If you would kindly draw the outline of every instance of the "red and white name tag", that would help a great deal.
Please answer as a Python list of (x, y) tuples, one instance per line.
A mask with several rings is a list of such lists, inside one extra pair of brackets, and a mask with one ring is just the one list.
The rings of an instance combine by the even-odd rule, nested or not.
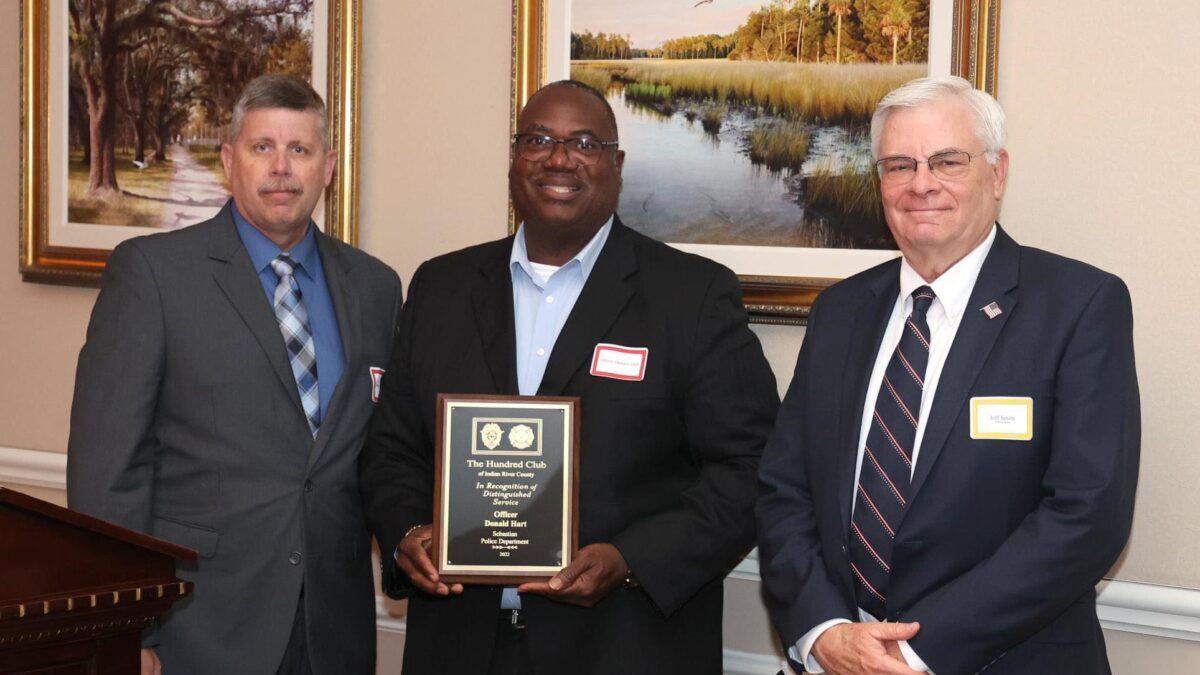
[(370, 367), (369, 371), (372, 383), (372, 391), (371, 395), (373, 404), (379, 401), (381, 386), (381, 382), (382, 378), (385, 373), (385, 369), (378, 367)]
[(613, 344), (599, 343), (595, 348), (590, 371), (591, 375), (631, 381), (642, 381), (644, 377), (648, 355), (648, 348), (627, 347)]

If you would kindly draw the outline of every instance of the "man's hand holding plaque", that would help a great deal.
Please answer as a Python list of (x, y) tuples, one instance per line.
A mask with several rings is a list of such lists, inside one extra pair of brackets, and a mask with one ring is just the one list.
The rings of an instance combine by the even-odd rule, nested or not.
[(396, 562), (415, 587), (428, 594), (444, 596), (461, 594), (464, 586), (460, 583), (447, 584), (442, 582), (429, 554), (432, 546), (433, 525), (423, 525), (410, 530), (401, 541), (397, 548)]
[(623, 556), (614, 545), (606, 543), (595, 543), (581, 549), (570, 564), (547, 582), (533, 582), (520, 585), (517, 592), (543, 595), (555, 600), (585, 607), (592, 607), (620, 585), (629, 575), (629, 569)]

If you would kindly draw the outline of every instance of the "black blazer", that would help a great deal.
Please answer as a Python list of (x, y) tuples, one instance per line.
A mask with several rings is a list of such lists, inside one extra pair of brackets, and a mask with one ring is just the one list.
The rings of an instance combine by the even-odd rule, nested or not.
[[(917, 463), (906, 514), (897, 529), (887, 605), (888, 620), (921, 622), (920, 633), (909, 643), (937, 675), (987, 673), (1107, 673), (1108, 666), (1095, 608), (1094, 586), (1115, 562), (1127, 539), (1132, 516), (1140, 442), (1139, 396), (1134, 364), (1131, 305), (1127, 289), (1117, 277), (1081, 263), (1017, 244), (1000, 229), (972, 292), (938, 385)], [(889, 314), (898, 295), (898, 259), (840, 282), (818, 297), (789, 389), (761, 466), (764, 493), (758, 505), (761, 570), (772, 620), (786, 647), (825, 619), (857, 617), (847, 547), (857, 445), (868, 380)], [(969, 436), (971, 397), (1032, 397), (1032, 441), (974, 440)], [(993, 301), (1003, 312), (993, 319), (980, 310)]]
[[(641, 589), (619, 589), (589, 610), (531, 596), (522, 598), (528, 619), (527, 635), (537, 673), (720, 673), (721, 665), (722, 578), (753, 545), (757, 461), (779, 404), (774, 377), (748, 324), (735, 275), (705, 258), (682, 253), (616, 223), (553, 349), (538, 394), (582, 396), (582, 420), (580, 545), (609, 541), (621, 551), (640, 582)], [(512, 237), (445, 255), (425, 263), (414, 276), (383, 394), (360, 465), (368, 516), (384, 551), (391, 552), (410, 526), (431, 522), (435, 397), (438, 392), (516, 394), (517, 386), (510, 257)], [(416, 594), (410, 600), (404, 674), (485, 674), (493, 645), (500, 599), (499, 587), (469, 587), (461, 597), (433, 598)], [(644, 381), (634, 382), (591, 376), (588, 364), (599, 341), (649, 349)], [(384, 566), (385, 587), (396, 593), (404, 576), (390, 562)]]

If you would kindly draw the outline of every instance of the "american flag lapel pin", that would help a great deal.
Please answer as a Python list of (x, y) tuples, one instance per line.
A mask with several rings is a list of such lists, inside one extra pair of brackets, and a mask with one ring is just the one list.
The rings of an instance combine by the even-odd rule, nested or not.
[(980, 309), (989, 319), (993, 319), (1001, 315), (1003, 311), (994, 300)]

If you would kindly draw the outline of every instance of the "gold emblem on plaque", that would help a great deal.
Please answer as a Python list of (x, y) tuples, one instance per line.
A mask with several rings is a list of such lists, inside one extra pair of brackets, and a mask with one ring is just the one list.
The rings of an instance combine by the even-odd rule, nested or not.
[(503, 433), (499, 425), (495, 423), (488, 423), (481, 428), (480, 435), (484, 446), (490, 450), (494, 450), (500, 443), (503, 437)]
[(525, 450), (531, 446), (535, 438), (533, 430), (528, 426), (524, 424), (520, 424), (513, 427), (509, 432), (508, 439), (511, 445), (518, 450)]
[(526, 417), (498, 417), (471, 417), (472, 430), (471, 451), (472, 455), (519, 456), (538, 456), (542, 455), (543, 421), (539, 419)]

